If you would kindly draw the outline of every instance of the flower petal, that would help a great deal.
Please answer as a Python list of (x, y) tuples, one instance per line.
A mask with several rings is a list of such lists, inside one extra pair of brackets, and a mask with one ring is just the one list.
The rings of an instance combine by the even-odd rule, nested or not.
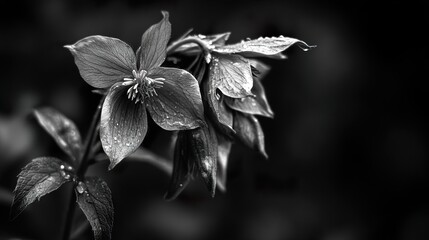
[(140, 65), (140, 69), (147, 71), (155, 67), (159, 67), (164, 61), (166, 57), (166, 52), (167, 44), (170, 38), (171, 32), (171, 25), (169, 21), (169, 13), (162, 10), (163, 18), (159, 23), (153, 25), (143, 34), (141, 44)]
[(189, 153), (191, 149), (189, 149), (189, 145), (188, 136), (189, 135), (188, 131), (179, 131), (176, 142), (174, 151), (173, 170), (168, 189), (164, 197), (167, 200), (174, 200), (185, 188), (193, 177), (196, 166), (195, 161), (189, 157)]
[(215, 49), (216, 52), (229, 54), (236, 53), (242, 53), (249, 57), (253, 57), (270, 56), (276, 55), (284, 51), (296, 43), (302, 50), (306, 51), (314, 47), (308, 45), (304, 42), (298, 39), (281, 36), (279, 37), (267, 37), (263, 38), (261, 37), (257, 39), (245, 41), (231, 45), (221, 46)]
[(75, 62), (83, 79), (92, 86), (98, 88), (106, 88), (123, 79), (123, 78), (132, 76), (132, 70), (136, 68), (136, 59), (132, 48), (127, 44), (119, 39), (101, 36), (90, 36), (80, 40), (74, 44), (65, 46), (73, 54)]
[(206, 126), (188, 131), (189, 135), (189, 140), (190, 144), (189, 148), (190, 156), (189, 156), (197, 165), (199, 169), (201, 176), (213, 198), (215, 194), (216, 184), (216, 177), (217, 163), (218, 153), (216, 132), (209, 122)]
[(193, 129), (198, 127), (204, 125), (203, 106), (197, 80), (187, 71), (180, 69), (158, 67), (149, 72), (149, 77), (154, 78), (164, 78), (163, 85), (161, 88), (156, 88), (157, 95), (152, 96), (145, 99), (148, 110), (153, 120), (161, 127), (166, 130), (178, 130)]
[(234, 129), (236, 130), (238, 139), (244, 144), (250, 148), (254, 148), (258, 150), (265, 158), (269, 158), (265, 150), (265, 140), (263, 131), (261, 126), (259, 122), (255, 116), (246, 114), (243, 114), (239, 112), (235, 112), (234, 117)]
[(217, 179), (216, 183), (219, 189), (224, 192), (226, 191), (227, 171), (228, 160), (229, 158), (229, 154), (231, 150), (232, 142), (229, 140), (218, 134), (217, 136), (218, 144), (218, 149), (217, 170)]
[(203, 85), (202, 86), (203, 90), (202, 95), (203, 93), (204, 102), (208, 104), (208, 107), (206, 108), (206, 112), (212, 121), (215, 127), (223, 133), (229, 136), (231, 136), (236, 133), (233, 129), (233, 115), (230, 109), (226, 105), (224, 101), (225, 97), (217, 88), (215, 78), (211, 78), (209, 77), (207, 81), (203, 81)]
[(215, 82), (216, 87), (220, 89), (224, 95), (234, 98), (239, 98), (247, 96), (252, 95), (251, 90), (253, 84), (251, 68), (249, 62), (244, 58), (238, 55), (214, 54), (210, 63), (209, 76), (210, 79)]
[(252, 93), (256, 96), (255, 97), (235, 98), (225, 98), (225, 103), (231, 108), (238, 111), (251, 114), (255, 114), (271, 118), (273, 118), (274, 114), (268, 102), (266, 97), (264, 88), (258, 79), (254, 76), (254, 84), (252, 89)]
[(100, 130), (100, 134), (102, 146), (105, 152), (109, 157), (111, 162), (108, 170), (110, 170), (123, 159), (135, 151), (141, 144), (147, 132), (147, 117), (144, 104), (134, 102), (128, 99), (126, 94), (127, 88), (122, 86), (121, 83), (116, 83), (110, 90), (103, 105), (101, 115)]

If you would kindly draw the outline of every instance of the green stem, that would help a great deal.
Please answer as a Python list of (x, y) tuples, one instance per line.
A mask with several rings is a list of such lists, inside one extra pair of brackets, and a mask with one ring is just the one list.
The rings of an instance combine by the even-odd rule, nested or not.
[[(101, 112), (102, 105), (104, 101), (105, 95), (100, 101), (99, 105), (98, 105), (95, 113), (94, 113), (92, 121), (85, 141), (84, 150), (80, 160), (78, 169), (76, 174), (79, 180), (83, 178), (88, 167), (89, 157), (93, 143), (98, 131), (98, 124)], [(74, 199), (74, 187), (73, 187), (70, 194), (68, 207), (63, 229), (63, 233), (62, 240), (68, 240), (70, 236), (71, 229), (73, 224), (73, 220), (75, 208), (76, 205)]]

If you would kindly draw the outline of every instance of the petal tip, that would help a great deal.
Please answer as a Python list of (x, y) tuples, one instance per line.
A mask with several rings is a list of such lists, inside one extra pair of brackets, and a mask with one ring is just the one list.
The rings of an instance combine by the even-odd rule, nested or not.
[(161, 12), (163, 16), (164, 19), (168, 21), (169, 19), (169, 12), (165, 10), (162, 10)]

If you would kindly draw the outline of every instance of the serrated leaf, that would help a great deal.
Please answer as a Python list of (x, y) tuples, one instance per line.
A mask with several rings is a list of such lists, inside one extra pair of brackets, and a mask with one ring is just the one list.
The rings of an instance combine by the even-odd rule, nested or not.
[(202, 177), (206, 185), (212, 196), (215, 196), (216, 180), (217, 158), (217, 141), (216, 134), (214, 129), (209, 122), (206, 127), (202, 127), (188, 131), (189, 151), (190, 149), (189, 156), (196, 163), (198, 167)]
[(39, 123), (54, 139), (58, 145), (63, 151), (69, 155), (71, 159), (75, 161), (79, 160), (81, 152), (82, 146), (82, 142), (80, 133), (73, 121), (72, 121), (56, 110), (49, 107), (45, 107), (34, 111), (35, 116)]
[(178, 134), (174, 151), (173, 170), (168, 189), (164, 197), (167, 200), (174, 200), (185, 188), (193, 177), (195, 166), (195, 161), (189, 157), (189, 152), (191, 151), (189, 148), (188, 131), (179, 131)]
[(253, 40), (243, 41), (239, 43), (217, 47), (214, 51), (221, 53), (228, 54), (237, 53), (244, 54), (248, 57), (255, 57), (272, 56), (280, 53), (284, 51), (290, 47), (295, 44), (305, 51), (310, 50), (313, 46), (308, 45), (304, 42), (298, 39), (281, 36), (279, 37), (262, 37)]
[(220, 135), (217, 135), (218, 144), (217, 173), (217, 180), (216, 182), (219, 189), (224, 192), (226, 191), (227, 171), (228, 160), (229, 158), (229, 154), (231, 150), (232, 142), (228, 139), (227, 139)]
[(238, 139), (243, 143), (250, 148), (255, 149), (261, 153), (265, 158), (269, 158), (265, 150), (265, 140), (263, 131), (261, 126), (259, 122), (255, 116), (247, 114), (243, 114), (239, 112), (235, 112), (234, 117), (234, 128), (236, 131)]
[(234, 98), (239, 98), (248, 96), (252, 95), (251, 90), (253, 84), (252, 73), (251, 69), (250, 64), (246, 59), (238, 55), (213, 54), (210, 64), (209, 73), (209, 79), (214, 82), (215, 86), (225, 95)]
[(254, 114), (272, 118), (275, 116), (267, 100), (264, 88), (258, 79), (254, 76), (254, 85), (252, 89), (252, 93), (256, 96), (255, 97), (249, 96), (251, 97), (237, 98), (225, 98), (225, 103), (231, 108), (237, 111), (250, 114)]
[(114, 215), (114, 211), (112, 199), (110, 190), (106, 183), (101, 178), (95, 177), (89, 177), (84, 181), (79, 182), (75, 189), (77, 200), (78, 205), (85, 215), (91, 226), (96, 240), (102, 240), (111, 239), (111, 234), (113, 225)]
[(17, 184), (14, 193), (14, 197), (11, 209), (11, 218), (14, 219), (30, 204), (36, 200), (40, 200), (41, 197), (58, 189), (63, 184), (70, 181), (74, 178), (74, 171), (73, 167), (62, 161), (56, 158), (50, 157), (40, 157), (35, 159), (34, 159), (24, 167), (18, 176)]

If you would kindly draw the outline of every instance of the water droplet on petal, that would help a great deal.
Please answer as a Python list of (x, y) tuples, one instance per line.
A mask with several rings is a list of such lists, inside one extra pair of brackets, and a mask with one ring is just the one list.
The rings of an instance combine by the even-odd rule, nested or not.
[(60, 168), (62, 170), (66, 167), (63, 165), (61, 165)]
[(76, 191), (80, 194), (84, 194), (82, 193), (87, 192), (87, 190), (86, 192), (87, 188), (86, 184), (81, 181), (80, 181), (76, 187)]
[(67, 180), (70, 179), (70, 175), (68, 174), (67, 174), (63, 177)]

